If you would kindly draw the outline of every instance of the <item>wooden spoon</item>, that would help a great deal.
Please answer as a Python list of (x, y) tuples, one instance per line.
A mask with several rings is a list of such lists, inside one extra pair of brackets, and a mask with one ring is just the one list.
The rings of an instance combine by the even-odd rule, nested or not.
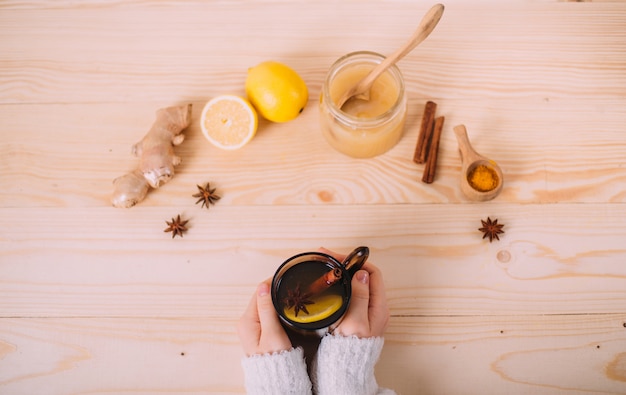
[(434, 29), (442, 16), (444, 9), (443, 4), (436, 4), (423, 17), (417, 29), (406, 43), (395, 52), (380, 63), (365, 77), (349, 90), (345, 92), (337, 103), (337, 108), (342, 108), (349, 99), (354, 98), (369, 101), (370, 95), (370, 89), (376, 79), (391, 66), (397, 62), (424, 40), (425, 40)]
[[(503, 175), (501, 170), (497, 163), (477, 153), (471, 145), (464, 125), (458, 125), (453, 128), (456, 136), (462, 161), (461, 182), (461, 190), (470, 200), (479, 201), (486, 201), (495, 198), (501, 191), (503, 184)], [(488, 191), (481, 191), (473, 188), (468, 179), (470, 174), (476, 167), (482, 165), (494, 170), (497, 177), (496, 187)]]

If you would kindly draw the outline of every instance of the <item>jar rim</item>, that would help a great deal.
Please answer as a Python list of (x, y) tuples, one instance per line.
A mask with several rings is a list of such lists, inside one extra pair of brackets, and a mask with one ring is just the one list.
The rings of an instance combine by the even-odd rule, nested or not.
[(399, 108), (405, 101), (405, 86), (403, 76), (397, 65), (392, 65), (385, 71), (391, 74), (398, 87), (398, 94), (396, 100), (388, 110), (372, 118), (363, 118), (352, 115), (341, 110), (335, 103), (330, 96), (330, 83), (339, 72), (348, 64), (346, 61), (355, 60), (359, 63), (367, 63), (380, 64), (385, 58), (385, 56), (376, 52), (363, 50), (351, 52), (340, 57), (332, 64), (327, 74), (322, 91), (324, 101), (327, 105), (330, 112), (334, 117), (342, 123), (352, 125), (358, 125), (359, 128), (376, 127), (391, 120), (393, 114), (397, 113)]

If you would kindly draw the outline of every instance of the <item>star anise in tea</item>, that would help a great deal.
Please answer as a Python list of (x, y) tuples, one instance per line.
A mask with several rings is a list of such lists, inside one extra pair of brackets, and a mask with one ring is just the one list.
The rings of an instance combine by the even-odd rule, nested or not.
[(482, 226), (478, 230), (484, 233), (483, 238), (484, 239), (488, 237), (491, 243), (494, 239), (499, 240), (499, 234), (503, 234), (505, 232), (501, 229), (504, 227), (504, 224), (499, 224), (497, 219), (492, 221), (488, 216), (487, 221), (481, 220)]
[(303, 294), (300, 289), (299, 285), (293, 290), (289, 289), (287, 290), (288, 294), (284, 301), (288, 309), (294, 308), (296, 318), (301, 310), (308, 316), (309, 312), (306, 305), (314, 304), (314, 302), (308, 298), (311, 297), (307, 294)]
[(165, 221), (168, 226), (163, 232), (172, 232), (172, 238), (178, 235), (182, 238), (183, 237), (183, 233), (187, 231), (188, 229), (186, 226), (189, 220), (181, 220), (180, 214), (176, 218), (172, 218), (172, 222)]
[(221, 197), (215, 194), (216, 188), (211, 188), (208, 182), (205, 187), (198, 185), (197, 186), (199, 192), (191, 196), (194, 197), (199, 198), (195, 204), (202, 203), (201, 207), (206, 207), (208, 209), (211, 205), (216, 203)]

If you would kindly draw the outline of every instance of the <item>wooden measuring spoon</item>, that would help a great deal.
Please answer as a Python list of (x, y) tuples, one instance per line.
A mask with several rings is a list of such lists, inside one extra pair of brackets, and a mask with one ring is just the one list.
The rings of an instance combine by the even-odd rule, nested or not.
[(354, 86), (343, 94), (338, 102), (336, 103), (338, 108), (342, 108), (347, 101), (354, 98), (369, 101), (370, 95), (370, 89), (375, 80), (386, 70), (397, 62), (424, 40), (425, 40), (434, 29), (442, 16), (444, 9), (443, 4), (435, 4), (424, 16), (420, 22), (417, 29), (406, 43), (383, 61), (376, 66), (373, 70)]
[[(486, 201), (495, 198), (501, 191), (503, 184), (503, 175), (499, 166), (496, 162), (485, 157), (477, 153), (472, 147), (468, 137), (465, 125), (458, 125), (453, 128), (455, 133), (457, 140), (462, 161), (461, 182), (461, 190), (470, 200), (479, 201)], [(482, 191), (473, 187), (469, 180), (471, 174), (477, 167), (482, 165), (488, 169), (492, 169), (496, 177), (496, 184), (493, 189)]]

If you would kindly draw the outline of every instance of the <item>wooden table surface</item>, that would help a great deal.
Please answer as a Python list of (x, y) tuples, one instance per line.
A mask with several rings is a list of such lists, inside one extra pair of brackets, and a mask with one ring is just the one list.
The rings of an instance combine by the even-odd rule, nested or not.
[[(432, 3), (421, 1), (199, 1), (0, 1), (0, 394), (243, 394), (242, 352), (234, 327), (257, 283), (270, 276), (286, 257), (323, 246), (344, 253), (361, 244), (371, 247), (370, 260), (383, 269), (391, 312), (385, 347), (377, 368), (378, 383), (404, 394), (626, 394), (626, 2), (474, 1), (450, 0), (435, 33), (398, 64), (405, 77), (409, 103), (406, 130), (398, 145), (382, 156), (358, 161), (333, 151), (320, 134), (317, 104), (326, 70), (339, 56), (360, 49), (389, 54), (409, 36)], [(245, 148), (230, 152), (212, 147), (201, 134), (198, 117), (208, 99), (226, 93), (243, 94), (247, 68), (269, 59), (285, 62), (302, 75), (311, 93), (307, 107), (297, 119), (280, 125), (261, 120), (257, 136)], [(114, 209), (109, 202), (113, 179), (137, 166), (129, 148), (148, 131), (157, 108), (192, 102), (194, 119), (177, 151), (183, 160), (173, 180), (131, 209)], [(504, 170), (505, 188), (494, 201), (470, 203), (458, 189), (461, 163), (452, 127), (464, 123), (476, 150), (496, 160)], [(435, 183), (421, 183), (423, 167), (411, 161), (426, 100), (438, 103), (437, 115), (446, 116)], [(208, 182), (215, 186), (222, 199), (208, 210), (195, 204), (196, 185)], [(488, 242), (477, 229), (488, 216), (506, 225), (500, 241)], [(183, 239), (164, 233), (165, 221), (179, 214), (190, 222)]]

